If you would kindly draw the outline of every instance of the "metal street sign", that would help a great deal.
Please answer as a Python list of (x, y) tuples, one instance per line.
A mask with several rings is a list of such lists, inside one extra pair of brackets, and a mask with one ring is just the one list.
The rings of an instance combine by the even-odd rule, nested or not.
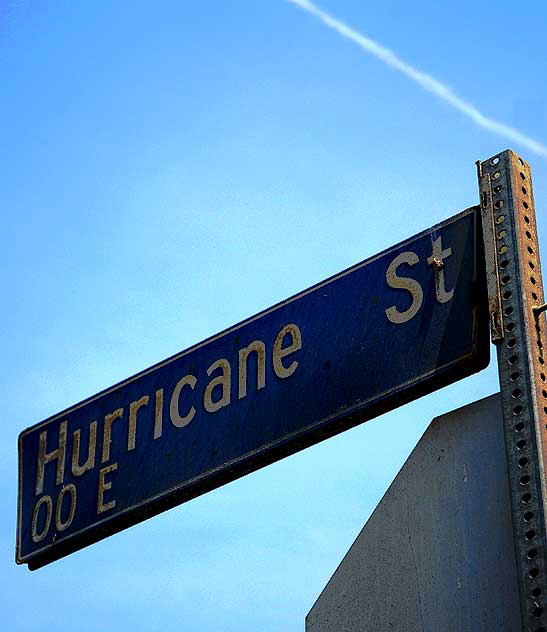
[(489, 351), (488, 316), (479, 207), (474, 207), (339, 274), (28, 429), (19, 436), (19, 492), (16, 560), (34, 569), (180, 503), (485, 367)]

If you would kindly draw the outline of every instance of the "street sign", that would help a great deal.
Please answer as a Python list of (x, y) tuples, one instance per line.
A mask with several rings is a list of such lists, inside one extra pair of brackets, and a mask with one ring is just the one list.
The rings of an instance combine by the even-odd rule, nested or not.
[(479, 207), (473, 207), (418, 235), (340, 273), (116, 385), (22, 432), (19, 438), (19, 487), (16, 560), (34, 569), (227, 482), (486, 367), (489, 353), (488, 310)]

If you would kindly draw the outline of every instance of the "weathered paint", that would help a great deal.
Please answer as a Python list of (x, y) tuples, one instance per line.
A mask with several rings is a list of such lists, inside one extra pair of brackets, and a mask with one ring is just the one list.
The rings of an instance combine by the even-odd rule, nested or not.
[(352, 426), (483, 368), (488, 360), (487, 310), (478, 207), (474, 207), (325, 281), (21, 433), (19, 440), (19, 496), (17, 562), (37, 567)]
[(493, 218), (489, 249), (497, 253), (496, 272), (492, 279), (498, 283), (497, 292), (500, 296), (499, 313), (503, 315), (503, 331), (498, 339), (497, 354), (509, 471), (511, 505), (520, 595), (520, 605), (524, 631), (544, 632), (547, 627), (547, 531), (546, 527), (547, 479), (545, 470), (547, 459), (547, 367), (545, 318), (537, 310), (544, 302), (541, 270), (530, 166), (510, 149), (481, 162), (479, 173), (481, 190), (486, 187), (492, 194), (481, 198), (482, 211)]

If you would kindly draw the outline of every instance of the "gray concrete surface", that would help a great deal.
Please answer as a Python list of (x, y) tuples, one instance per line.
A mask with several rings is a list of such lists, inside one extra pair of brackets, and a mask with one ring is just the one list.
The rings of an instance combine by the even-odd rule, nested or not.
[(434, 419), (330, 580), (306, 618), (306, 632), (388, 631), (393, 632), (516, 632), (521, 630), (503, 431), (499, 395), (495, 395)]

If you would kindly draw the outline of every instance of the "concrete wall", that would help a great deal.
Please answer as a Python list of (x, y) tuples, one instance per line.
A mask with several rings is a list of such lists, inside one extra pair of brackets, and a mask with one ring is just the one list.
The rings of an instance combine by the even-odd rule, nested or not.
[(306, 618), (306, 632), (386, 631), (395, 632), (509, 632), (521, 630), (503, 431), (499, 396), (495, 395), (434, 419), (323, 591)]

